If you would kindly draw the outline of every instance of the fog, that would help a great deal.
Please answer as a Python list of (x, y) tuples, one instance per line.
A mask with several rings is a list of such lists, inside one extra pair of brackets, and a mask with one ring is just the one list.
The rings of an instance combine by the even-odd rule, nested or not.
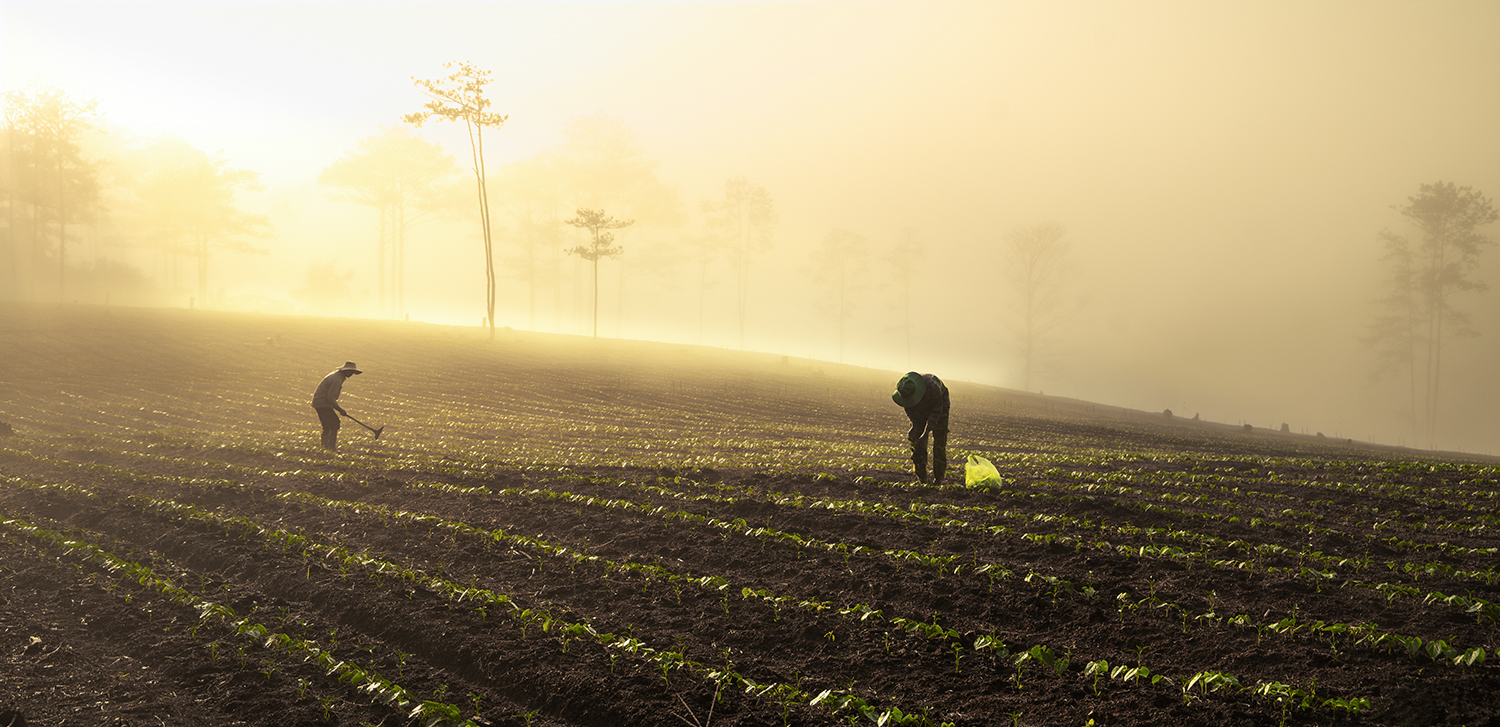
[[(577, 335), (591, 334), (590, 262), (561, 252), (583, 239), (555, 218), (541, 251), (545, 274), (529, 286), (513, 265), (526, 235), (516, 209), (542, 186), (529, 163), (586, 156), (576, 130), (590, 118), (624, 134), (627, 161), (656, 191), (613, 194), (576, 184), (551, 205), (597, 206), (637, 224), (614, 231), (623, 255), (599, 260), (599, 335), (742, 348), (888, 369), (933, 371), (954, 385), (956, 407), (966, 380), (1185, 416), (1385, 443), (1500, 454), (1500, 249), (1488, 245), (1471, 275), (1494, 288), (1453, 297), (1479, 335), (1446, 343), (1433, 437), (1411, 423), (1408, 387), (1398, 376), (1376, 380), (1377, 355), (1361, 341), (1387, 292), (1381, 231), (1415, 234), (1397, 210), (1425, 184), (1445, 182), (1500, 196), (1500, 2), (657, 2), (457, 3), (77, 2), (6, 0), (0, 7), (0, 79), (6, 91), (53, 87), (98, 104), (82, 152), (103, 161), (99, 210), (71, 228), (66, 264), (80, 267), (60, 293), (24, 254), (12, 221), (0, 297), (89, 304), (134, 302), (84, 274), (88, 265), (130, 266), (151, 304), (420, 320), (478, 327), (486, 315), (484, 261), (468, 138), (461, 123), (402, 124), (427, 101), (412, 81), (446, 76), (443, 62), (467, 61), (494, 74), (484, 93), (509, 120), (484, 135), (498, 267), (497, 325)], [(166, 137), (256, 175), (261, 187), (236, 192), (238, 210), (263, 217), (273, 234), (242, 239), (261, 252), (213, 251), (201, 295), (193, 266), (152, 251), (136, 197), (112, 194), (142, 150)], [(374, 207), (335, 201), (320, 175), (364, 139), (401, 126), (453, 156), (464, 201), (407, 231), (404, 291), (397, 305), (377, 251), (381, 222)], [(1007, 235), (1048, 223), (1063, 229), (1067, 263), (1050, 336), (1035, 340), (1029, 378), (1014, 313)], [(776, 213), (767, 248), (738, 269), (727, 249), (700, 266), (689, 243), (710, 235), (700, 204), (725, 200), (727, 181), (741, 178), (766, 192)], [(841, 305), (822, 248), (837, 230), (858, 241)], [(903, 239), (921, 252), (890, 259)], [(1496, 241), (1500, 224), (1479, 228)]]

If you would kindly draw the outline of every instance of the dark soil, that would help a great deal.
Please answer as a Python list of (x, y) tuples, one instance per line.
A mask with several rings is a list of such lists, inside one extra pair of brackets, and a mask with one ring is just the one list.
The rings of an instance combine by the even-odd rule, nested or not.
[[(95, 391), (82, 408), (59, 392), (61, 379), (9, 371), (4, 406), (18, 433), (0, 447), (0, 709), (44, 725), (408, 725), (420, 720), (369, 698), (297, 654), (250, 638), (133, 578), (27, 534), (27, 523), (140, 563), (192, 594), (271, 630), (306, 639), (427, 699), (454, 705), (483, 725), (804, 725), (841, 723), (853, 716), (721, 685), (688, 667), (663, 671), (645, 658), (563, 629), (582, 623), (759, 683), (853, 694), (883, 711), (891, 707), (960, 725), (1493, 725), (1500, 706), (1496, 621), (1432, 595), (1499, 603), (1495, 467), (1136, 419), (1072, 402), (1055, 412), (1011, 392), (970, 393), (963, 448), (992, 455), (1006, 480), (1000, 488), (933, 487), (913, 482), (887, 439), (865, 455), (887, 423), (898, 440), (903, 426), (854, 399), (864, 379), (797, 384), (777, 402), (708, 392), (721, 367), (696, 376), (683, 368), (638, 421), (616, 420), (627, 431), (673, 431), (676, 438), (601, 437), (599, 428), (537, 434), (578, 455), (493, 456), (500, 434), (473, 447), (436, 434), (375, 442), (346, 430), (345, 453), (333, 457), (310, 447), (316, 435), (222, 425), (186, 403), (139, 406), (142, 389)], [(479, 433), (593, 417), (582, 390), (608, 391), (620, 364), (571, 368), (516, 415), (519, 406), (478, 405), (465, 419)], [(558, 627), (523, 626), (506, 606), (451, 600), (421, 580), (378, 574), (307, 549), (326, 544), (511, 597), (516, 608), (551, 614)], [(1472, 667), (1312, 630), (1317, 622), (1361, 625), (1489, 655)], [(825, 428), (771, 435), (780, 404), (822, 388)], [(216, 404), (254, 422), (257, 402), (281, 385), (270, 372)], [(454, 419), (469, 409), (436, 385), (402, 394)], [(59, 359), (86, 345), (87, 326), (47, 328)], [(764, 466), (758, 458), (799, 446), (833, 464)], [(1142, 679), (1094, 679), (1084, 668), (1095, 661), (1150, 670)], [(1308, 708), (1248, 689), (1274, 682), (1313, 692)], [(1200, 673), (1231, 673), (1245, 689), (1183, 690)], [(160, 506), (166, 500), (242, 521), (215, 525)], [(1069, 663), (1054, 669), (1015, 655), (1040, 644)], [(596, 558), (584, 561), (493, 535), (498, 530)], [(905, 633), (892, 618), (939, 625), (957, 638)], [(268, 542), (262, 529), (307, 536), (298, 546)], [(181, 392), (199, 385), (186, 371), (160, 374)], [(1010, 653), (975, 648), (984, 635), (1001, 639)], [(682, 438), (681, 431), (735, 433), (720, 440)], [(192, 428), (159, 427), (152, 417), (194, 420)], [(1324, 702), (1367, 698), (1358, 714)], [(1289, 618), (1300, 628), (1288, 636), (1265, 628)], [(898, 551), (951, 560), (938, 569)], [(147, 364), (118, 364), (147, 382)], [(862, 606), (881, 612), (869, 618), (839, 611)], [(983, 564), (1003, 566), (1009, 578), (979, 572)], [(462, 523), (492, 535), (458, 531), (443, 524)], [(669, 417), (694, 418), (679, 431)]]

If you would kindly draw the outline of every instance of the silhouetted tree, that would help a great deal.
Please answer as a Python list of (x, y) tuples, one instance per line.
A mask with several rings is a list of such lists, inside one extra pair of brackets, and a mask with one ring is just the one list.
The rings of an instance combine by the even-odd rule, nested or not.
[(869, 252), (865, 236), (837, 228), (827, 234), (820, 245), (810, 253), (810, 264), (802, 271), (814, 282), (815, 304), (818, 309), (835, 320), (837, 333), (837, 354), (839, 363), (843, 361), (846, 322), (854, 312), (854, 295), (868, 287)]
[[(1445, 344), (1449, 339), (1476, 336), (1467, 314), (1454, 304), (1459, 293), (1483, 291), (1487, 286), (1472, 276), (1483, 248), (1494, 242), (1478, 230), (1500, 218), (1491, 201), (1472, 188), (1441, 182), (1420, 185), (1418, 193), (1396, 209), (1419, 233), (1417, 241), (1387, 230), (1380, 233), (1390, 271), (1388, 293), (1381, 301), (1382, 311), (1371, 324), (1364, 341), (1378, 349), (1381, 370), (1407, 373), (1413, 427), (1423, 426), (1428, 447), (1434, 446)], [(1421, 423), (1416, 416), (1420, 405)]]
[(446, 209), (452, 201), (451, 186), (445, 182), (459, 172), (455, 160), (438, 146), (420, 138), (404, 127), (384, 127), (379, 134), (358, 139), (354, 148), (320, 172), (319, 183), (337, 190), (331, 199), (375, 207), (379, 216), (378, 258), (379, 308), (382, 314), (400, 314), (404, 309), (404, 264), (407, 231), (435, 212)]
[[(27, 227), (29, 261), (34, 281), (42, 279), (41, 267), (48, 253), (47, 226), (55, 222), (59, 302), (63, 299), (66, 280), (68, 223), (82, 221), (99, 198), (98, 165), (83, 158), (76, 139), (91, 126), (90, 119), (98, 105), (94, 100), (75, 100), (59, 87), (34, 84), (27, 90), (6, 91), (1, 104), (6, 124), (7, 166), (4, 189), (7, 200), (7, 240), (12, 260), (12, 277), (20, 276), (22, 250), (15, 240), (18, 226)], [(20, 278), (15, 278), (12, 287), (19, 292)], [(24, 208), (17, 214), (17, 206)]]
[(169, 258), (187, 257), (196, 260), (198, 297), (201, 304), (208, 305), (208, 264), (213, 251), (261, 252), (244, 238), (271, 236), (273, 230), (265, 216), (245, 213), (237, 208), (235, 197), (238, 190), (262, 190), (257, 172), (230, 168), (222, 157), (212, 157), (179, 139), (167, 139), (154, 142), (143, 153), (147, 159), (139, 176), (131, 182), (135, 199), (131, 209), (139, 228), (152, 245)]
[(292, 297), (304, 306), (310, 312), (327, 315), (343, 313), (348, 309), (354, 298), (350, 284), (354, 276), (353, 270), (342, 273), (337, 271), (336, 260), (313, 262), (307, 269), (302, 286), (291, 291)]
[[(27, 117), (26, 96), (18, 91), (6, 92), (0, 110), (4, 114), (6, 162), (0, 184), (7, 206), (5, 244), (7, 282), (6, 291), (16, 299), (25, 299), (31, 291), (22, 284), (36, 279), (35, 270), (29, 275), (22, 275), (22, 270), (39, 263), (40, 191), (39, 156), (37, 140)], [(23, 237), (29, 244), (23, 246)]]
[(698, 308), (698, 343), (702, 342), (706, 301), (706, 291), (714, 286), (709, 276), (710, 267), (723, 247), (723, 242), (717, 233), (715, 222), (716, 208), (712, 202), (706, 200), (701, 203), (699, 208), (705, 219), (705, 226), (702, 234), (685, 238), (687, 256), (698, 268), (699, 303)]
[(770, 196), (764, 187), (750, 182), (743, 176), (727, 180), (723, 199), (712, 206), (715, 225), (730, 255), (730, 260), (738, 275), (738, 316), (740, 347), (744, 347), (749, 274), (753, 256), (772, 247), (772, 235), (778, 219)]
[(1014, 228), (1005, 235), (1001, 274), (1011, 313), (1007, 325), (1015, 336), (1022, 364), (1023, 389), (1029, 391), (1041, 368), (1049, 357), (1055, 354), (1055, 332), (1077, 309), (1065, 298), (1074, 274), (1070, 246), (1064, 239), (1066, 229), (1055, 222)]
[(591, 233), (592, 241), (590, 245), (581, 245), (570, 248), (568, 252), (591, 262), (593, 267), (593, 336), (597, 339), (598, 299), (598, 261), (604, 257), (617, 257), (623, 253), (623, 248), (613, 246), (614, 236), (611, 230), (623, 228), (633, 224), (633, 220), (618, 221), (606, 214), (604, 210), (594, 210), (579, 208), (576, 217), (567, 221), (567, 224), (587, 230)]
[(459, 69), (443, 79), (431, 80), (413, 80), (416, 86), (431, 99), (422, 111), (402, 116), (405, 121), (419, 127), (433, 116), (450, 121), (463, 121), (468, 132), (476, 180), (479, 212), (485, 256), (487, 324), (490, 338), (494, 339), (496, 288), (493, 242), (483, 152), (483, 128), (488, 127), (500, 128), (509, 116), (487, 111), (492, 102), (483, 96), (483, 87), (490, 82), (491, 71), (479, 69), (470, 62), (454, 63), (444, 63), (444, 69), (457, 65)]
[(1405, 378), (1408, 402), (1404, 414), (1414, 435), (1421, 431), (1418, 423), (1420, 414), (1417, 354), (1422, 345), (1421, 324), (1423, 317), (1414, 253), (1408, 239), (1387, 230), (1377, 235), (1384, 248), (1384, 257), (1388, 267), (1387, 292), (1379, 302), (1381, 310), (1369, 323), (1361, 341), (1376, 350), (1376, 364), (1372, 379), (1377, 381), (1388, 374)]
[(633, 215), (649, 207), (675, 207), (678, 203), (673, 200), (663, 204), (660, 198), (674, 196), (670, 187), (662, 183), (655, 175), (656, 162), (647, 158), (634, 133), (622, 119), (600, 111), (592, 115), (582, 115), (569, 120), (561, 129), (565, 140), (555, 151), (554, 162), (570, 197), (576, 200), (578, 206), (591, 209), (609, 206), (624, 209)]
[(885, 260), (889, 266), (889, 275), (894, 295), (888, 298), (897, 309), (898, 317), (887, 329), (901, 333), (907, 356), (907, 365), (911, 366), (911, 308), (913, 283), (920, 268), (924, 247), (918, 238), (915, 229), (902, 227), (898, 234), (898, 240)]
[(563, 126), (564, 141), (550, 156), (570, 208), (615, 209), (616, 213), (635, 221), (631, 236), (636, 249), (641, 252), (619, 266), (619, 284), (616, 290), (618, 316), (624, 310), (629, 273), (638, 270), (663, 277), (662, 285), (671, 285), (670, 266), (660, 264), (671, 259), (670, 255), (655, 254), (663, 232), (681, 224), (685, 216), (677, 189), (656, 176), (657, 162), (648, 158), (633, 132), (623, 119), (601, 112), (575, 117)]
[[(528, 330), (536, 330), (538, 291), (543, 282), (555, 282), (560, 276), (558, 269), (564, 231), (560, 211), (564, 206), (565, 191), (554, 153), (547, 153), (502, 167), (496, 178), (497, 188), (504, 202), (503, 207), (514, 225), (507, 239), (516, 248), (517, 254), (501, 257), (505, 267), (513, 271), (513, 278), (525, 282), (528, 288)], [(554, 309), (561, 308), (554, 298)]]

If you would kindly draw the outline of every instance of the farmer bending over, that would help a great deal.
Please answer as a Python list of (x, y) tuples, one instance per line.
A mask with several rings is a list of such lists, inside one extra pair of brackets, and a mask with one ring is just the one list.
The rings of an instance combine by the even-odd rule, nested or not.
[(908, 372), (898, 382), (891, 398), (904, 409), (913, 425), (907, 435), (912, 451), (911, 457), (919, 480), (927, 483), (927, 439), (930, 431), (933, 439), (933, 484), (940, 484), (946, 471), (946, 444), (948, 431), (949, 393), (942, 381), (936, 375)]
[(322, 425), (322, 446), (331, 451), (336, 451), (338, 433), (340, 426), (339, 415), (348, 416), (347, 412), (337, 403), (344, 381), (354, 375), (362, 373), (352, 361), (324, 377), (317, 387), (312, 400), (312, 406), (317, 413)]

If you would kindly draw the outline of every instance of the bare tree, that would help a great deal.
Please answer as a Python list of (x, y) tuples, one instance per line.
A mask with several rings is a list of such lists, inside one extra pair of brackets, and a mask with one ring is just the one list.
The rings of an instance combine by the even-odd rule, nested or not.
[(745, 345), (746, 312), (748, 306), (749, 272), (753, 256), (770, 249), (777, 216), (769, 194), (764, 187), (750, 182), (743, 176), (727, 180), (723, 199), (712, 206), (715, 225), (730, 255), (730, 260), (738, 274), (738, 315), (740, 347)]
[(677, 189), (659, 179), (656, 173), (657, 162), (647, 157), (636, 136), (623, 119), (601, 112), (572, 118), (562, 129), (565, 140), (551, 157), (573, 208), (612, 209), (637, 223), (631, 234), (633, 243), (640, 252), (617, 266), (616, 307), (617, 321), (625, 314), (627, 286), (639, 272), (659, 277), (661, 282), (652, 286), (652, 292), (674, 283), (670, 274), (674, 258), (670, 252), (660, 249), (668, 246), (662, 234), (666, 229), (678, 226), (685, 217)]
[(379, 307), (381, 314), (399, 315), (404, 309), (404, 263), (408, 230), (434, 213), (448, 209), (450, 184), (444, 183), (459, 172), (454, 159), (439, 147), (420, 138), (404, 127), (384, 127), (379, 134), (358, 139), (354, 148), (320, 172), (318, 183), (334, 188), (333, 200), (375, 207), (379, 216), (378, 243)]
[(811, 252), (809, 266), (803, 270), (813, 282), (817, 309), (836, 320), (837, 361), (843, 363), (846, 321), (853, 315), (856, 294), (867, 287), (866, 277), (869, 266), (869, 252), (865, 236), (837, 228), (827, 234), (819, 247)]
[(568, 252), (591, 262), (593, 267), (593, 336), (597, 339), (598, 317), (598, 261), (604, 257), (617, 257), (623, 253), (623, 248), (613, 246), (614, 236), (611, 230), (623, 228), (633, 224), (633, 220), (618, 221), (606, 214), (604, 210), (594, 210), (579, 208), (575, 218), (568, 220), (567, 224), (587, 230), (591, 233), (592, 241), (590, 245), (581, 245), (570, 248)]
[(421, 112), (404, 115), (403, 120), (418, 127), (433, 116), (450, 121), (464, 121), (468, 133), (477, 188), (478, 206), (485, 254), (486, 292), (486, 320), (491, 340), (495, 334), (495, 305), (497, 292), (492, 235), (483, 153), (483, 128), (488, 127), (500, 128), (509, 116), (487, 111), (492, 102), (483, 96), (483, 87), (490, 82), (491, 71), (479, 69), (470, 62), (454, 63), (444, 63), (444, 69), (457, 65), (458, 69), (443, 79), (429, 80), (413, 80), (416, 86), (431, 99)]
[(1413, 426), (1418, 426), (1416, 413), (1419, 407), (1428, 447), (1434, 446), (1439, 415), (1439, 396), (1446, 341), (1476, 335), (1467, 314), (1456, 306), (1458, 294), (1486, 290), (1485, 283), (1472, 277), (1484, 247), (1495, 242), (1477, 229), (1500, 219), (1491, 201), (1478, 191), (1442, 181), (1420, 185), (1419, 192), (1396, 210), (1411, 223), (1420, 236), (1415, 242), (1402, 235), (1383, 230), (1380, 236), (1390, 265), (1389, 292), (1381, 302), (1383, 311), (1371, 324), (1365, 341), (1379, 349), (1382, 369), (1408, 372)]
[(1077, 310), (1065, 297), (1076, 273), (1071, 258), (1071, 247), (1064, 239), (1066, 229), (1055, 222), (1013, 228), (1004, 238), (1002, 275), (1011, 315), (1006, 323), (1014, 335), (1022, 365), (1023, 389), (1029, 391), (1038, 376), (1056, 354), (1056, 332)]

